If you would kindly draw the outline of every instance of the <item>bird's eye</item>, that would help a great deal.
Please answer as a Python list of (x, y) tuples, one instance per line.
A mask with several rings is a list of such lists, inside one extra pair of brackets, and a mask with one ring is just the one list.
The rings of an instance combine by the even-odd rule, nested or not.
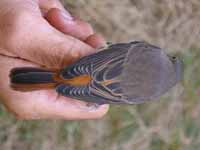
[(175, 59), (178, 57), (174, 56), (172, 58), (173, 60), (177, 60)]

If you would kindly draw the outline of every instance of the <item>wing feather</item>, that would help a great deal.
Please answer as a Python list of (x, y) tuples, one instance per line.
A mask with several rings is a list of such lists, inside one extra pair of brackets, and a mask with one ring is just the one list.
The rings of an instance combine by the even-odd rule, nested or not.
[(107, 49), (83, 58), (73, 65), (63, 70), (61, 74), (64, 79), (69, 79), (78, 76), (86, 74), (91, 75), (92, 79), (91, 83), (86, 87), (69, 87), (66, 85), (62, 85), (58, 86), (57, 91), (63, 95), (77, 99), (94, 102), (102, 104), (105, 103), (125, 103), (127, 98), (123, 94), (122, 90), (120, 87), (120, 76), (123, 70), (123, 68), (124, 62), (128, 52), (132, 46), (133, 44), (137, 44), (139, 42), (132, 42), (130, 43), (119, 43), (121, 44), (110, 45)]

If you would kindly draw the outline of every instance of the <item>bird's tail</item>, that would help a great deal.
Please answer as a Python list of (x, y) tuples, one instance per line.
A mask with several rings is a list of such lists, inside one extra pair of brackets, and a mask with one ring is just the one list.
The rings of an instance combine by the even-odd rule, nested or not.
[(24, 67), (22, 68), (15, 68), (11, 70), (10, 74), (10, 78), (11, 86), (14, 90), (21, 91), (29, 91), (45, 89), (49, 89), (53, 88), (57, 85), (55, 81), (54, 82), (54, 77), (56, 74), (57, 73), (53, 71), (49, 71), (42, 69), (38, 68)]

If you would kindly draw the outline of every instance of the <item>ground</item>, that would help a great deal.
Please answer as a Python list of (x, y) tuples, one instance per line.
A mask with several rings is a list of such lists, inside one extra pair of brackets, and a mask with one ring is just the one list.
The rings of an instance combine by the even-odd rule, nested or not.
[(102, 120), (86, 121), (32, 121), (28, 122), (22, 121), (18, 121), (1, 106), (0, 109), (0, 150), (90, 150), (158, 150), (197, 150), (200, 146), (200, 66), (200, 48), (200, 0), (136, 0), (101, 0), (97, 1), (91, 0), (65, 0), (64, 3), (71, 13), (91, 23), (96, 31), (104, 36), (111, 43), (138, 40), (144, 40), (161, 47), (165, 49), (167, 53), (174, 53), (180, 56), (184, 62), (184, 80), (158, 101), (148, 103), (140, 105), (128, 106), (112, 106), (107, 115)]

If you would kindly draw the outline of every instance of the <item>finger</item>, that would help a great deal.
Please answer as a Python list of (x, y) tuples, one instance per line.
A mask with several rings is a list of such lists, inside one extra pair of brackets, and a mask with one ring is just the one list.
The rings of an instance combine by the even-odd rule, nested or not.
[[(9, 42), (5, 42), (0, 40), (1, 46), (6, 49), (9, 49), (13, 53), (21, 58), (25, 59), (40, 65), (50, 68), (61, 68), (74, 62), (83, 56), (88, 55), (95, 52), (94, 49), (87, 44), (69, 35), (65, 35), (48, 24), (48, 23), (41, 19), (42, 20), (36, 20), (33, 22), (28, 22), (24, 27), (24, 21), (18, 21), (18, 25), (24, 28), (18, 28), (12, 36), (9, 36)], [(19, 16), (24, 20), (28, 16)]]
[(49, 23), (60, 31), (64, 33), (72, 36), (81, 40), (84, 40), (94, 33), (92, 28), (90, 24), (79, 19), (71, 17), (71, 15), (67, 14), (60, 10), (56, 8), (52, 8), (54, 9), (50, 9), (46, 15), (46, 18)]
[[(25, 3), (17, 3), (16, 9), (9, 11), (11, 12), (5, 15), (7, 16), (3, 18), (3, 22), (0, 23), (1, 29), (1, 37), (0, 42), (1, 48), (6, 50), (18, 57), (22, 58), (43, 66), (55, 68), (60, 68), (70, 64), (77, 60), (81, 57), (95, 52), (93, 48), (87, 44), (69, 35), (66, 35), (52, 27), (44, 18), (37, 14), (33, 13), (33, 12), (37, 11), (33, 8), (37, 7), (36, 2), (34, 7), (32, 8), (32, 4), (27, 3), (30, 1), (23, 2)], [(30, 6), (30, 8), (26, 6)]]
[(68, 13), (63, 6), (59, 0), (39, 0), (38, 3), (39, 1), (39, 6), (43, 14), (45, 14), (52, 8), (57, 8), (65, 12), (66, 13)]
[(95, 48), (101, 48), (106, 46), (107, 45), (105, 40), (102, 36), (97, 34), (92, 34), (94, 35), (90, 35), (84, 42), (85, 42)]
[(79, 101), (77, 100), (64, 97), (60, 96), (59, 98), (52, 103), (48, 103), (48, 106), (44, 100), (42, 103), (40, 103), (41, 110), (45, 110), (44, 114), (39, 116), (41, 117), (39, 118), (40, 120), (42, 116), (43, 119), (55, 118), (54, 119), (76, 120), (89, 119), (98, 119), (102, 117), (108, 112), (109, 106), (110, 105), (101, 105), (96, 107), (95, 105), (88, 106), (86, 102)]
[[(28, 60), (37, 64), (48, 68), (52, 68), (59, 69), (67, 66), (73, 63), (82, 57), (89, 54), (94, 53), (94, 50), (88, 45), (72, 37), (62, 35), (58, 35), (60, 34), (56, 32), (55, 33), (51, 33), (46, 35), (40, 34), (40, 37), (36, 36), (38, 40), (33, 43), (27, 42), (26, 44), (18, 43), (18, 47), (15, 47), (15, 53), (21, 58)], [(30, 38), (34, 38), (33, 36)]]
[(30, 92), (25, 92), (25, 93), (12, 90), (9, 85), (9, 72), (12, 68), (24, 66), (38, 67), (33, 64), (22, 60), (6, 57), (0, 56), (0, 65), (2, 72), (0, 75), (0, 83), (1, 93), (0, 95), (1, 99), (8, 109), (21, 119), (63, 119), (69, 120), (86, 119), (93, 119), (102, 117), (108, 110), (109, 105), (103, 105), (99, 107), (88, 107), (87, 103), (80, 101), (60, 96), (58, 97), (55, 90), (45, 90)]

